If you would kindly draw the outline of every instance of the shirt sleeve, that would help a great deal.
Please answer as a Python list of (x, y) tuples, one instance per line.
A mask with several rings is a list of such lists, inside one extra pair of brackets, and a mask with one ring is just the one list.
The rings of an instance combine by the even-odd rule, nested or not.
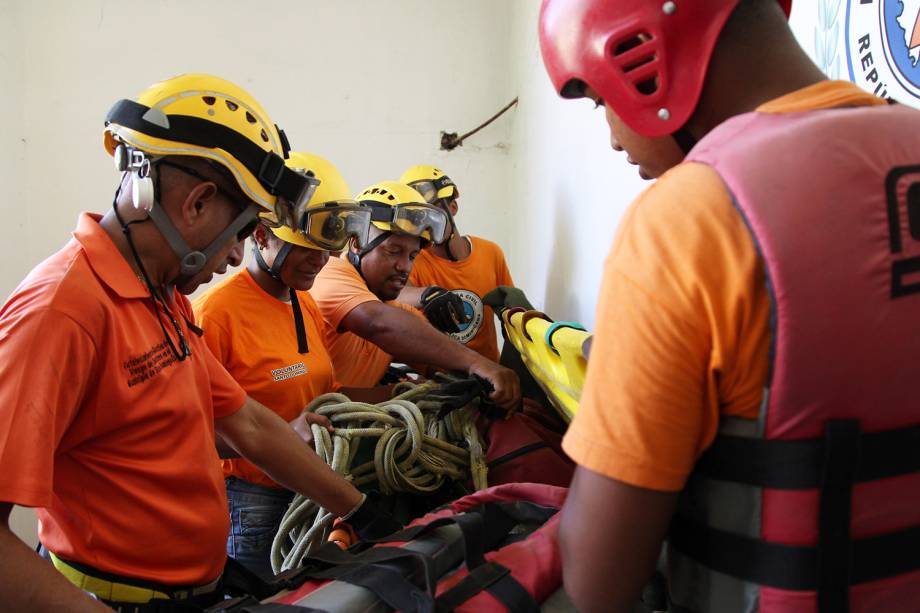
[(43, 309), (0, 323), (0, 454), (3, 469), (0, 473), (0, 500), (25, 506), (44, 507), (51, 504), (52, 494), (54, 456), (68, 427), (79, 411), (88, 383), (98, 377), (97, 352), (91, 335), (73, 319), (53, 309)]
[(343, 268), (351, 265), (347, 263), (335, 264), (330, 260), (317, 277), (310, 291), (311, 295), (316, 302), (327, 325), (335, 330), (339, 330), (342, 321), (353, 309), (362, 304), (381, 300), (371, 292), (358, 274)]
[[(722, 410), (733, 402), (743, 408), (755, 407), (758, 399), (732, 389), (759, 390), (766, 372), (767, 300), (758, 288), (764, 284), (756, 272), (761, 267), (751, 240), (718, 175), (706, 166), (685, 163), (661, 178), (638, 199), (626, 214), (606, 263), (596, 316), (596, 330), (580, 407), (563, 442), (566, 452), (579, 464), (608, 477), (641, 487), (665, 491), (680, 491), (702, 451), (712, 443)], [(746, 385), (730, 384), (742, 375)]]

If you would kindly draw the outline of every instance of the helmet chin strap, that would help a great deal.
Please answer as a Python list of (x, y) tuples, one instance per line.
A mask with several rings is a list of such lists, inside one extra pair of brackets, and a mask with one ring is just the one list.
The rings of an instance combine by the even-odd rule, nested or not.
[(681, 127), (671, 135), (678, 146), (683, 152), (686, 157), (698, 141), (689, 131), (686, 127)]
[(232, 240), (235, 240), (239, 232), (258, 215), (258, 205), (252, 204), (238, 214), (236, 218), (206, 247), (201, 251), (190, 248), (158, 202), (147, 211), (149, 216), (180, 261), (180, 280), (187, 280), (197, 275), (215, 255)]
[(364, 277), (361, 267), (361, 263), (364, 257), (393, 234), (389, 231), (384, 231), (370, 242), (357, 254), (349, 250), (347, 257), (349, 261), (357, 270), (363, 279)]
[[(265, 272), (272, 278), (282, 283), (281, 272), (284, 262), (292, 250), (293, 244), (285, 242), (279, 250), (271, 266), (267, 264), (262, 255), (257, 243), (253, 240), (253, 254), (258, 267)], [(294, 321), (299, 353), (304, 354), (309, 352), (305, 325), (296, 290), (288, 287)]]

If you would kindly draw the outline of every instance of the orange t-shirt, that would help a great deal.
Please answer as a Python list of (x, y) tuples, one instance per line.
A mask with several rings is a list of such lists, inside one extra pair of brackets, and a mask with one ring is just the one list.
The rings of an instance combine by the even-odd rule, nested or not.
[[(31, 272), (0, 310), (0, 459), (0, 501), (38, 508), (41, 542), (56, 555), (111, 573), (168, 584), (203, 584), (216, 578), (223, 569), (229, 522), (226, 496), (214, 442), (214, 419), (231, 415), (242, 406), (247, 395), (216, 360), (202, 338), (189, 330), (182, 317), (193, 318), (189, 300), (178, 294), (172, 311), (190, 347), (192, 356), (177, 362), (166, 343), (148, 292), (98, 222), (98, 216), (82, 214), (72, 240)], [(178, 346), (173, 325), (163, 316), (166, 331)]]
[[(637, 199), (622, 221), (606, 264), (597, 311), (597, 327), (580, 406), (564, 441), (564, 449), (579, 464), (595, 472), (640, 487), (665, 491), (680, 491), (702, 452), (713, 442), (721, 415), (756, 419), (768, 368), (770, 307), (763, 262), (755, 250), (751, 236), (716, 172), (703, 164), (686, 163), (671, 169)], [(844, 106), (885, 104), (848, 82), (826, 81), (771, 101), (759, 108), (758, 112), (781, 113)]]
[[(367, 302), (381, 302), (379, 298), (369, 290), (365, 281), (354, 267), (345, 259), (331, 258), (317, 276), (311, 291), (326, 324), (326, 346), (332, 358), (336, 379), (343, 385), (349, 387), (371, 387), (377, 385), (391, 361), (392, 356), (377, 345), (348, 331), (340, 330), (340, 326), (345, 317), (356, 307)], [(410, 312), (425, 319), (415, 308), (393, 301), (389, 301), (385, 304)]]
[(499, 360), (494, 314), (492, 308), (482, 304), (482, 297), (500, 285), (514, 286), (501, 248), (493, 242), (470, 235), (471, 253), (466, 259), (456, 262), (436, 256), (427, 249), (422, 251), (416, 259), (409, 279), (413, 285), (421, 287), (435, 285), (454, 291), (463, 300), (466, 312), (472, 320), (463, 326), (460, 332), (448, 335), (495, 362)]
[[(298, 353), (296, 333), (291, 305), (280, 301), (266, 293), (254, 280), (248, 270), (244, 269), (210, 288), (193, 302), (193, 307), (203, 329), (205, 341), (220, 362), (251, 397), (274, 411), (286, 421), (295, 419), (310, 401), (324, 393), (335, 391), (339, 388), (334, 379), (332, 361), (324, 345), (324, 323), (318, 308), (308, 292), (297, 292), (307, 337), (308, 354)], [(221, 461), (225, 477), (233, 476), (268, 487), (281, 487), (247, 459), (240, 458)]]

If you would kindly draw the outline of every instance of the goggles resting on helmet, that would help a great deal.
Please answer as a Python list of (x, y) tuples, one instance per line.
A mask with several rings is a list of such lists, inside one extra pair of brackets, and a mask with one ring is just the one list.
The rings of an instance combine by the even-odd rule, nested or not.
[(371, 221), (389, 224), (391, 231), (424, 238), (424, 233), (428, 231), (430, 240), (436, 243), (440, 243), (447, 239), (449, 225), (447, 216), (443, 210), (427, 204), (401, 204), (393, 206), (373, 201), (362, 202), (372, 209)]
[(421, 194), (425, 201), (430, 204), (434, 202), (438, 199), (438, 193), (444, 188), (449, 186), (453, 188), (452, 198), (457, 196), (457, 190), (455, 185), (451, 179), (445, 175), (434, 179), (415, 181), (407, 184)]

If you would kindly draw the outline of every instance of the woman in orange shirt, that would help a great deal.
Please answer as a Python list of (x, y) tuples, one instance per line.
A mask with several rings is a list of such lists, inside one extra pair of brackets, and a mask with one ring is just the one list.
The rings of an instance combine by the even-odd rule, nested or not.
[[(315, 155), (291, 152), (287, 166), (312, 172), (320, 182), (304, 213), (303, 232), (260, 224), (254, 235), (254, 257), (247, 267), (204, 293), (193, 304), (204, 331), (204, 338), (214, 354), (248, 393), (287, 420), (306, 441), (311, 441), (310, 423), (318, 421), (330, 428), (328, 419), (301, 415), (303, 408), (318, 395), (339, 390), (331, 359), (323, 343), (325, 323), (309, 291), (316, 275), (328, 261), (330, 251), (342, 250), (351, 236), (365, 241), (371, 213), (352, 201), (348, 187), (335, 165)], [(227, 554), (265, 578), (271, 577), (270, 548), (283, 514), (293, 495), (244, 458), (222, 459), (232, 527), (227, 544)], [(358, 393), (362, 400), (382, 400), (383, 393)]]

